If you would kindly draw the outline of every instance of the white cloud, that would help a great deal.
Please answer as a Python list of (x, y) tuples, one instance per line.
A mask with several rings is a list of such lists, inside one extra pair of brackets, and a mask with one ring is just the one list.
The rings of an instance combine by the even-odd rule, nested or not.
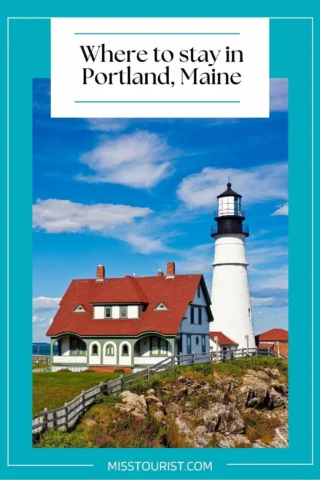
[(132, 233), (124, 233), (122, 239), (129, 243), (134, 249), (140, 253), (145, 254), (150, 254), (156, 252), (167, 252), (171, 251), (171, 249), (163, 245), (162, 239), (157, 238), (153, 238), (149, 236)]
[(274, 268), (268, 268), (258, 271), (250, 272), (256, 277), (254, 281), (254, 287), (257, 292), (263, 290), (267, 292), (270, 288), (274, 291), (275, 289), (284, 290), (288, 290), (288, 265), (284, 265)]
[(117, 132), (125, 130), (127, 128), (128, 124), (127, 120), (123, 119), (119, 119), (97, 118), (98, 119), (93, 118), (91, 119), (86, 119), (86, 122), (89, 130), (103, 132), (107, 133), (112, 132)]
[(276, 216), (281, 215), (287, 216), (288, 214), (288, 203), (286, 203), (281, 206), (278, 207), (272, 214), (272, 216)]
[[(33, 298), (33, 309), (34, 311), (41, 310), (56, 309), (59, 304), (61, 298), (56, 297), (52, 297), (38, 296), (40, 297)], [(35, 323), (40, 321), (41, 322), (40, 318), (36, 316), (33, 317), (33, 322)]]
[[(249, 264), (251, 268), (260, 265), (264, 265), (271, 264), (277, 261), (286, 260), (288, 254), (288, 250), (287, 245), (277, 245), (277, 239), (275, 239), (274, 244), (266, 245), (268, 246), (254, 247), (248, 246), (247, 251), (247, 256)], [(265, 243), (269, 243), (266, 240)], [(263, 244), (263, 240), (261, 243)]]
[(287, 163), (278, 163), (276, 164), (264, 165), (250, 168), (246, 170), (209, 167), (204, 168), (200, 173), (193, 174), (183, 179), (178, 188), (177, 192), (178, 196), (185, 204), (189, 209), (204, 208), (210, 208), (216, 205), (216, 197), (226, 189), (226, 184), (229, 174), (235, 190), (244, 196), (246, 204), (257, 203), (273, 200), (286, 200), (288, 195), (287, 186), (287, 173), (288, 167)]
[(64, 232), (77, 233), (87, 231), (91, 231), (97, 233), (103, 233), (112, 232), (118, 226), (122, 226), (126, 224), (131, 224), (135, 219), (144, 217), (153, 211), (149, 208), (135, 207), (126, 205), (98, 204), (87, 205), (79, 203), (75, 203), (68, 200), (50, 199), (45, 200), (38, 200), (33, 207), (33, 225), (35, 229), (41, 229), (48, 233), (60, 233)]
[(251, 297), (251, 300), (252, 306), (259, 307), (268, 306), (272, 306), (273, 302), (274, 302), (274, 298), (272, 297), (261, 298), (255, 297)]
[(137, 188), (149, 189), (157, 184), (162, 180), (170, 175), (173, 171), (171, 160), (176, 156), (176, 152), (168, 146), (166, 140), (158, 135), (143, 131), (138, 131), (128, 135), (124, 135), (114, 139), (103, 140), (100, 144), (91, 151), (86, 153), (81, 156), (80, 161), (90, 167), (95, 172), (91, 175), (78, 174), (76, 178), (79, 180), (94, 183), (115, 183)]
[(270, 111), (288, 111), (288, 79), (282, 78), (276, 78), (274, 79), (270, 79)]

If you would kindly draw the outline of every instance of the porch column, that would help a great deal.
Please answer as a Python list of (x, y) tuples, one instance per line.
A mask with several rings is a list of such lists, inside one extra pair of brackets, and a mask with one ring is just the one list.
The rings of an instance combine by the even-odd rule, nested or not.
[(56, 341), (56, 339), (54, 339), (50, 338), (50, 362), (51, 368), (52, 370), (53, 360), (53, 348)]
[(177, 354), (176, 349), (176, 341), (175, 337), (171, 338), (167, 338), (167, 340), (171, 346), (172, 356), (173, 354), (173, 356)]

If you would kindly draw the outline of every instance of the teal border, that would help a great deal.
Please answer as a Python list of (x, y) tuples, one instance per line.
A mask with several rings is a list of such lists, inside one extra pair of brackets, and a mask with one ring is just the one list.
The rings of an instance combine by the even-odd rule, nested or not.
[[(32, 449), (30, 429), (31, 407), (31, 365), (20, 358), (29, 358), (31, 345), (32, 269), (31, 215), (32, 171), (32, 78), (50, 76), (50, 22), (45, 20), (10, 20), (10, 129), (9, 136), (10, 162), (10, 265), (10, 346), (10, 386), (9, 407), (10, 440), (7, 444), (5, 395), (0, 395), (2, 419), (0, 459), (2, 478), (164, 478), (239, 478), (319, 478), (319, 462), (313, 450), (312, 437), (312, 353), (313, 347), (311, 282), (312, 264), (312, 207), (311, 202), (312, 180), (312, 129), (311, 116), (312, 72), (311, 63), (312, 45), (311, 41), (312, 23), (311, 19), (271, 20), (271, 77), (289, 77), (289, 200), (290, 206), (289, 229), (289, 286), (290, 374), (290, 447), (284, 450), (250, 449), (184, 450), (128, 449), (124, 450)], [(229, 2), (227, 11), (220, 5), (206, 3), (190, 6), (178, 2), (167, 10), (165, 2), (158, 6), (135, 4), (107, 6), (98, 0), (95, 5), (76, 4), (73, 8), (58, 1), (53, 5), (43, 3), (17, 4), (10, 8), (10, 16), (32, 15), (71, 16), (119, 16), (125, 11), (127, 16), (158, 16), (168, 12), (170, 16), (215, 16), (226, 16), (229, 11), (233, 16), (250, 16), (293, 13), (291, 7), (276, 9), (252, 6), (251, 10), (234, 2)], [(116, 473), (108, 472), (106, 467), (108, 460), (141, 460), (166, 461), (191, 460), (213, 461), (213, 472), (177, 472), (166, 475), (160, 472), (145, 473), (141, 472)], [(2, 184), (1, 218), (5, 221), (5, 162), (1, 162)], [(227, 466), (227, 463), (259, 463), (269, 466)], [(94, 464), (94, 467), (57, 467), (58, 464), (80, 464)], [(5, 348), (0, 353), (3, 373), (6, 365)], [(1, 291), (2, 307), (6, 306), (5, 283)], [(56, 465), (52, 467), (30, 466), (42, 464)], [(316, 339), (318, 326), (314, 325), (314, 334)], [(319, 387), (315, 384), (316, 399)], [(7, 456), (7, 446), (10, 450), (9, 460)], [(5, 142), (3, 127), (1, 134)], [(319, 445), (315, 438), (315, 449)], [(1, 256), (5, 263), (5, 253)]]

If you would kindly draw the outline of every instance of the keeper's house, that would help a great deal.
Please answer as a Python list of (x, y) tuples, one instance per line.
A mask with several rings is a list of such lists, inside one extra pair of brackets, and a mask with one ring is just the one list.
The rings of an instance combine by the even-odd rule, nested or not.
[(75, 371), (91, 369), (99, 371), (111, 371), (117, 369), (136, 371), (154, 364), (171, 355), (209, 352), (209, 323), (213, 320), (210, 306), (211, 302), (204, 279), (201, 274), (183, 275), (175, 275), (175, 262), (168, 262), (166, 276), (160, 270), (157, 276), (149, 277), (127, 276), (123, 278), (105, 278), (105, 268), (98, 265), (96, 279), (73, 280), (62, 299), (59, 308), (47, 333), (51, 340), (51, 358), (52, 372), (65, 368)]

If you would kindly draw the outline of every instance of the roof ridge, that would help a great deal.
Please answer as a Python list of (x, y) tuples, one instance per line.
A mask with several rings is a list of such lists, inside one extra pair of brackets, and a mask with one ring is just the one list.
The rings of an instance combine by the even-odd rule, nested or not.
[(128, 276), (124, 277), (129, 279), (135, 291), (138, 295), (139, 297), (141, 296), (143, 300), (144, 298), (145, 303), (148, 303), (148, 300), (142, 288), (136, 280), (136, 277), (134, 277), (127, 275)]

